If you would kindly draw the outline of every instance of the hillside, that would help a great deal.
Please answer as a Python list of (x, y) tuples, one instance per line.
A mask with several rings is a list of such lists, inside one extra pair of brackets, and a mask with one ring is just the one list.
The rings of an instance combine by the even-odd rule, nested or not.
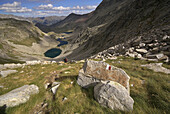
[(163, 38), (163, 36), (168, 35), (169, 37), (170, 25), (169, 27), (170, 21), (170, 17), (169, 0), (154, 0), (150, 1), (144, 0), (119, 0), (121, 1), (113, 0), (103, 0), (102, 2), (96, 9), (93, 13), (91, 17), (86, 21), (86, 25), (83, 30), (81, 29), (77, 31), (75, 31), (75, 35), (70, 40), (72, 45), (69, 47), (73, 47), (72, 51), (73, 50), (74, 50), (72, 54), (67, 57), (69, 58), (76, 59), (80, 59), (88, 57), (110, 47), (114, 46), (121, 43), (125, 43), (139, 36), (142, 36), (142, 39), (147, 33), (147, 37), (144, 38), (144, 40), (150, 39), (159, 40)]
[[(84, 61), (77, 61), (77, 63), (58, 63), (48, 64), (26, 65), (25, 67), (17, 68), (13, 68), (19, 72), (10, 75), (4, 78), (0, 77), (0, 95), (4, 94), (14, 89), (22, 86), (28, 84), (36, 84), (39, 88), (39, 93), (31, 96), (29, 100), (25, 103), (21, 104), (18, 106), (7, 108), (0, 107), (1, 112), (9, 114), (13, 113), (14, 114), (23, 113), (25, 114), (42, 112), (40, 113), (51, 113), (49, 114), (58, 113), (62, 113), (60, 114), (69, 113), (110, 113), (123, 114), (125, 113), (130, 114), (145, 113), (143, 114), (152, 113), (168, 113), (169, 109), (169, 90), (168, 92), (169, 87), (168, 83), (169, 75), (164, 73), (159, 72), (155, 72), (146, 68), (142, 67), (141, 65), (150, 63), (151, 62), (140, 60), (135, 60), (131, 58), (120, 57), (116, 60), (107, 60), (106, 62), (110, 64), (118, 67), (124, 69), (131, 78), (129, 83), (130, 87), (130, 94), (135, 101), (134, 108), (132, 112), (124, 112), (116, 110), (114, 111), (108, 108), (102, 106), (94, 99), (93, 94), (93, 87), (86, 89), (80, 87), (77, 83), (77, 76), (79, 71), (82, 67)], [(61, 83), (57, 90), (57, 92), (54, 97), (50, 89), (45, 89), (45, 85), (46, 83), (54, 80), (53, 77), (57, 77), (55, 81)], [(169, 65), (164, 64), (165, 67), (169, 68)]]
[(44, 25), (40, 23), (37, 23), (36, 26), (40, 28), (42, 31), (47, 32), (54, 31), (52, 32), (60, 33), (65, 32), (70, 30), (74, 30), (76, 27), (81, 26), (83, 25), (86, 20), (90, 18), (93, 12), (92, 13), (86, 14), (81, 15), (72, 13), (65, 18), (65, 19), (61, 21), (56, 23), (49, 26)]
[[(45, 37), (45, 34), (30, 22), (22, 20), (17, 20), (13, 18), (2, 18), (4, 19), (0, 19), (0, 52), (1, 62), (3, 57), (5, 59), (24, 60), (33, 58), (35, 59), (39, 58), (34, 55), (40, 55), (43, 57), (44, 55), (42, 54), (52, 46), (57, 45), (57, 43), (51, 38)], [(50, 47), (49, 43), (52, 42), (53, 42)], [(44, 44), (45, 43), (47, 44)]]

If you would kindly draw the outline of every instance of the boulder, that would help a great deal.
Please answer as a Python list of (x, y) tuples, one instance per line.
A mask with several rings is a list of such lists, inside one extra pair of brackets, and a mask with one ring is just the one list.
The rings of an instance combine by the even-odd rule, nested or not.
[(169, 59), (168, 56), (167, 56), (162, 53), (158, 53), (160, 54), (156, 54), (150, 55), (146, 54), (146, 58), (151, 59), (155, 59), (163, 61), (165, 60), (165, 61)]
[(136, 49), (136, 53), (137, 52), (141, 54), (146, 54), (148, 51), (145, 49)]
[(8, 107), (13, 107), (26, 102), (28, 101), (31, 95), (39, 93), (39, 88), (35, 85), (25, 85), (21, 87), (13, 90), (5, 94), (0, 96), (0, 106), (2, 106), (6, 105)]
[(4, 71), (0, 71), (0, 74), (3, 78), (9, 75), (9, 74), (16, 73), (18, 71), (16, 70), (6, 70)]
[(143, 67), (147, 67), (147, 68), (152, 70), (156, 72), (162, 72), (168, 74), (170, 74), (170, 69), (168, 69), (162, 66), (163, 63), (149, 63), (151, 64), (141, 65)]
[(89, 86), (93, 86), (96, 85), (99, 81), (100, 83), (100, 80), (91, 76), (87, 76), (84, 74), (84, 70), (82, 68), (79, 72), (79, 76), (78, 77), (77, 82), (81, 87), (88, 88)]
[(100, 61), (93, 61), (89, 60), (89, 61), (87, 60), (84, 64), (83, 69), (80, 70), (78, 78), (77, 83), (82, 86), (83, 85), (87, 86), (91, 83), (92, 84), (97, 82), (101, 80), (106, 81), (111, 80), (109, 81), (114, 81), (120, 83), (122, 85), (129, 91), (129, 81), (130, 77), (127, 75), (125, 71), (121, 69), (110, 65), (104, 62)]
[(126, 88), (120, 84), (116, 82), (111, 81), (109, 82), (102, 83), (104, 82), (102, 82), (98, 84), (94, 87), (94, 97), (97, 101), (98, 102), (102, 105), (110, 108), (114, 110), (130, 111), (134, 109), (133, 108), (134, 100), (130, 97)]

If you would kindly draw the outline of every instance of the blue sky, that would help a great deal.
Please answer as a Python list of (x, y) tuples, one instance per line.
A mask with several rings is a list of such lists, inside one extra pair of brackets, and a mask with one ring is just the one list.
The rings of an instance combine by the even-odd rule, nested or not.
[(102, 0), (0, 0), (0, 14), (11, 14), (19, 16), (30, 17), (35, 17), (50, 16), (54, 15), (59, 16), (66, 16), (71, 13), (83, 14), (88, 13), (94, 10), (100, 4)]

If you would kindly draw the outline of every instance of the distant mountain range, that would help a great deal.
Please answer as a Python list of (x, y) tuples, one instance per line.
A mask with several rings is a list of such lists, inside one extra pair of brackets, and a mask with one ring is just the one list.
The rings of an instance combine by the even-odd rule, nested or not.
[(34, 17), (36, 18), (32, 17), (31, 17), (26, 18), (36, 24), (38, 24), (38, 23), (43, 25), (47, 25), (48, 26), (56, 23), (64, 19), (66, 17), (64, 16), (49, 16), (47, 17)]
[(84, 25), (85, 22), (92, 16), (93, 12), (92, 12), (88, 14), (83, 14), (83, 15), (72, 13), (69, 15), (63, 20), (49, 26), (45, 25), (41, 23), (37, 23), (36, 26), (40, 28), (43, 32), (49, 32), (54, 31), (52, 32), (60, 33), (70, 30), (72, 30), (77, 27), (80, 26)]
[(24, 20), (32, 22), (35, 24), (39, 23), (40, 24), (48, 26), (56, 23), (64, 19), (65, 19), (66, 16), (54, 16), (40, 17), (24, 17), (12, 15), (0, 14), (0, 18), (13, 18), (19, 20)]

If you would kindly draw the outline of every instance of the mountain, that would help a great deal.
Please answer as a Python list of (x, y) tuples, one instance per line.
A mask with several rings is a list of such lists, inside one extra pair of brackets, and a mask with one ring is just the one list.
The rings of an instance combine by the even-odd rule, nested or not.
[(23, 20), (31, 22), (32, 21), (30, 21), (24, 17), (12, 15), (10, 13), (9, 15), (5, 14), (0, 14), (0, 18), (3, 18), (1, 19), (6, 18), (12, 18), (18, 20)]
[[(82, 31), (82, 29), (74, 32), (76, 32), (70, 40), (70, 47), (67, 49), (73, 50), (71, 54), (67, 56), (68, 58), (77, 59), (81, 59), (86, 58), (92, 55), (111, 47), (121, 43), (125, 43), (130, 40), (134, 39), (139, 36), (144, 36), (144, 34), (147, 34), (147, 37), (145, 37), (145, 40), (151, 38), (154, 40), (158, 39), (163, 38), (164, 35), (169, 35), (170, 28), (169, 23), (170, 25), (170, 8), (169, 10), (170, 5), (168, 4), (170, 4), (169, 0), (150, 0), (152, 1), (144, 0), (103, 0), (93, 13), (91, 17), (86, 20), (86, 23)], [(156, 32), (151, 32), (154, 31)]]
[(33, 59), (42, 59), (40, 58), (44, 57), (44, 52), (49, 49), (51, 48), (51, 46), (57, 45), (55, 40), (47, 36), (45, 36), (45, 34), (32, 23), (24, 20), (19, 20), (12, 18), (0, 18), (0, 55), (1, 61), (4, 59), (26, 60)]
[(84, 24), (86, 20), (90, 18), (93, 12), (92, 13), (81, 15), (72, 13), (65, 18), (65, 19), (61, 21), (56, 23), (49, 26), (44, 25), (40, 23), (37, 23), (36, 26), (40, 28), (43, 32), (48, 32), (52, 31), (58, 33), (66, 32), (67, 31), (72, 30), (79, 26), (83, 26), (81, 25)]
[(28, 17), (27, 19), (31, 21), (36, 24), (40, 24), (49, 26), (50, 25), (54, 24), (64, 19), (66, 17), (64, 16), (49, 16), (45, 17)]

